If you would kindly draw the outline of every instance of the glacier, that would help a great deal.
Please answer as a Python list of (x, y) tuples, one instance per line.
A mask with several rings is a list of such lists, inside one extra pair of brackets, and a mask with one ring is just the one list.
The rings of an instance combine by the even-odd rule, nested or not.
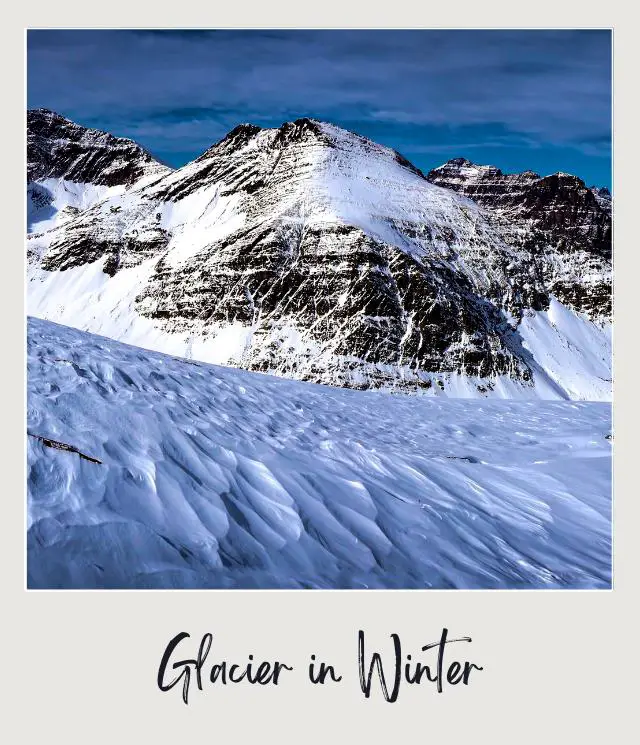
[[(29, 588), (607, 588), (611, 587), (611, 406), (605, 402), (475, 399), (401, 395), (378, 390), (359, 391), (292, 380), (169, 356), (40, 319), (28, 319), (28, 429), (27, 584)], [(532, 337), (544, 337), (563, 324), (560, 311), (552, 306), (544, 323), (533, 318)], [(597, 359), (584, 359), (584, 365), (599, 371)]]

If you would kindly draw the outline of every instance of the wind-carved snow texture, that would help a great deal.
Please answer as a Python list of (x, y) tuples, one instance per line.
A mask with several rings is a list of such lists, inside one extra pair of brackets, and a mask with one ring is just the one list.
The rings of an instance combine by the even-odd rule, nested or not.
[(611, 428), (610, 406), (601, 402), (471, 401), (393, 395), (387, 392), (344, 390), (172, 358), (42, 320), (28, 320), (28, 587), (33, 588), (229, 587), (582, 588), (611, 586)]
[[(304, 118), (272, 130), (241, 124), (196, 160), (173, 172), (154, 162), (134, 142), (114, 140), (41, 110), (29, 114), (32, 192), (47, 188), (63, 207), (49, 216), (36, 208), (29, 242), (29, 313), (159, 351), (311, 381), (353, 388), (387, 388), (459, 396), (608, 399), (610, 395), (610, 197), (587, 188), (576, 178), (560, 174), (541, 179), (533, 174), (503, 177), (498, 170), (454, 161), (428, 178), (395, 151), (328, 124)], [(109, 193), (90, 192), (83, 206), (68, 198), (67, 183), (80, 179), (108, 185)], [(77, 137), (89, 148), (96, 142), (96, 159), (77, 156), (73, 146), (50, 154), (51, 140), (75, 143)], [(536, 327), (550, 326), (543, 355), (538, 358)], [(474, 188), (478, 170), (488, 173), (485, 192)], [(588, 348), (581, 347), (561, 329), (570, 329)], [(548, 321), (554, 314), (568, 321), (560, 327)], [(123, 169), (122, 147), (131, 159), (131, 168)], [(54, 189), (45, 185), (51, 178), (62, 179)]]

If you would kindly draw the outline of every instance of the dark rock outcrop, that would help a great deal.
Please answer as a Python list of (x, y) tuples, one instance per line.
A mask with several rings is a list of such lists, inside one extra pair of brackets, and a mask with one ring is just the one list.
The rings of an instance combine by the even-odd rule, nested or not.
[(429, 182), (466, 195), (487, 210), (489, 218), (509, 245), (523, 250), (532, 257), (539, 275), (548, 292), (579, 312), (584, 312), (595, 318), (605, 318), (611, 314), (611, 198), (607, 189), (587, 188), (581, 179), (563, 172), (543, 177), (531, 171), (518, 174), (506, 174), (492, 166), (477, 165), (463, 158), (451, 160), (427, 174)]
[(168, 169), (157, 161), (141, 147), (131, 140), (117, 137), (102, 131), (83, 127), (50, 110), (36, 109), (27, 111), (27, 182), (33, 182), (51, 178), (62, 178), (74, 182), (108, 186), (129, 185), (146, 175), (165, 173)]

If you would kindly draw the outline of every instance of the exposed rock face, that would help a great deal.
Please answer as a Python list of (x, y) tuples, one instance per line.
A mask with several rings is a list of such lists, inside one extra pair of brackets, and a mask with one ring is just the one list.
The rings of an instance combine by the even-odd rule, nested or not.
[[(474, 190), (462, 161), (453, 161), (427, 178), (398, 153), (334, 126), (302, 118), (272, 130), (242, 124), (190, 164), (99, 202), (32, 242), (42, 270), (59, 273), (101, 262), (103, 273), (113, 277), (129, 270), (137, 272), (121, 302), (167, 336), (211, 341), (230, 328), (243, 330), (245, 341), (227, 360), (248, 368), (320, 382), (363, 388), (383, 385), (410, 389), (433, 386), (440, 372), (488, 378), (503, 375), (531, 386), (535, 363), (523, 348), (516, 326), (525, 312), (548, 308), (550, 293), (558, 294), (578, 310), (606, 314), (607, 223), (595, 195), (572, 177), (502, 176), (497, 169), (485, 169), (472, 200), (456, 193)], [(576, 255), (592, 257), (602, 297), (580, 273), (585, 264), (573, 261)], [(441, 178), (447, 188), (429, 182)]]
[(510, 245), (522, 248), (532, 256), (539, 274), (548, 292), (579, 312), (584, 312), (595, 318), (605, 318), (611, 314), (611, 197), (607, 189), (587, 188), (582, 180), (569, 174), (559, 173), (544, 177), (530, 171), (518, 174), (504, 174), (493, 166), (479, 166), (459, 157), (428, 173), (428, 181), (468, 196), (488, 211), (491, 221)]
[(133, 183), (145, 175), (160, 174), (168, 170), (136, 143), (128, 139), (115, 137), (103, 131), (85, 128), (46, 108), (27, 111), (27, 182), (33, 182), (51, 178), (61, 178), (74, 182), (108, 186)]

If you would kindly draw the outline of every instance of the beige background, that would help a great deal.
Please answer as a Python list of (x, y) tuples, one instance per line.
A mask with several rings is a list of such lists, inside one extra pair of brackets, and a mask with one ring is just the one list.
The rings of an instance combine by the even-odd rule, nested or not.
[[(6, 9), (0, 49), (3, 74), (2, 140), (2, 291), (0, 295), (4, 360), (1, 366), (2, 415), (0, 428), (3, 480), (1, 494), (3, 597), (2, 700), (10, 743), (238, 742), (288, 743), (429, 741), (495, 743), (627, 743), (636, 737), (631, 707), (637, 700), (636, 592), (640, 530), (634, 468), (640, 459), (633, 445), (638, 411), (638, 236), (638, 184), (637, 21), (620, 3), (537, 2), (522, 10), (513, 3), (457, 2), (437, 11), (422, 4), (394, 1), (385, 12), (374, 10), (371, 3), (324, 2), (315, 4), (236, 3), (220, 8), (211, 3), (177, 3), (170, 9), (143, 2), (78, 3), (34, 2)], [(613, 27), (615, 40), (615, 254), (616, 258), (615, 589), (610, 592), (317, 591), (141, 592), (25, 592), (24, 587), (24, 338), (23, 301), (24, 27), (81, 26), (150, 26), (215, 27), (248, 25), (275, 27)], [(390, 650), (389, 633), (399, 632), (408, 653), (438, 638), (443, 625), (454, 635), (474, 638), (458, 651), (484, 667), (469, 687), (450, 688), (438, 695), (432, 686), (407, 686), (395, 704), (384, 703), (377, 687), (369, 701), (359, 691), (357, 675), (357, 629), (365, 629), (368, 643)], [(185, 707), (177, 690), (161, 694), (155, 682), (158, 663), (168, 639), (183, 629), (197, 638), (208, 630), (215, 635), (210, 658), (277, 658), (295, 666), (278, 687), (239, 686), (211, 687)], [(311, 652), (335, 664), (344, 682), (311, 687), (304, 672)]]

